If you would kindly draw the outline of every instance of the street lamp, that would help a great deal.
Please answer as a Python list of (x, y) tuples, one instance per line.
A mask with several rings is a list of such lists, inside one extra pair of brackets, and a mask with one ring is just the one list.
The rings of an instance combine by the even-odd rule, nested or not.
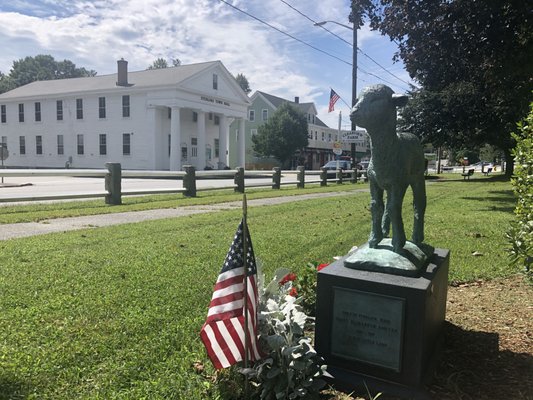
[[(353, 27), (334, 21), (327, 20), (315, 23), (314, 26), (322, 26), (328, 23), (333, 23), (353, 31), (353, 50), (352, 73), (352, 102), (351, 107), (353, 108), (357, 101), (357, 30), (354, 25)], [(354, 163), (355, 163), (355, 152), (356, 148), (355, 143), (351, 143), (351, 156)], [(355, 123), (352, 120), (351, 125), (351, 130), (354, 132), (356, 129)]]

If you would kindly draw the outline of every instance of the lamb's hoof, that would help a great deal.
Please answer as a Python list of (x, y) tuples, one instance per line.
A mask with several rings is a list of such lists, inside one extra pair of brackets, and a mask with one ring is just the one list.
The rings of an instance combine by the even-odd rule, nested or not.
[(382, 239), (383, 238), (371, 238), (368, 243), (370, 248), (377, 248)]
[(393, 252), (398, 253), (396, 254), (401, 254), (403, 251), (405, 244), (405, 240), (404, 242), (396, 243), (393, 242)]

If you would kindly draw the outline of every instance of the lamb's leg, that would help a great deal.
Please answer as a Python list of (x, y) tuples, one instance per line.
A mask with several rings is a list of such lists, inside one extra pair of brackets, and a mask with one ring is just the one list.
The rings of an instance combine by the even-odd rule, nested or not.
[(402, 205), (404, 196), (408, 185), (401, 185), (397, 184), (387, 193), (392, 197), (387, 201), (388, 211), (392, 226), (392, 238), (393, 252), (400, 253), (404, 246), (406, 241), (406, 237), (402, 217)]
[(372, 224), (372, 228), (369, 239), (369, 248), (376, 248), (383, 238), (381, 227), (381, 223), (383, 215), (384, 210), (383, 193), (383, 189), (380, 188), (375, 181), (371, 179), (370, 182), (371, 204)]
[(422, 175), (417, 181), (412, 184), (413, 196), (414, 220), (413, 230), (413, 234), (412, 239), (414, 243), (419, 244), (423, 243), (424, 239), (424, 221), (426, 205), (426, 200), (425, 181)]
[(390, 218), (388, 212), (389, 202), (391, 197), (387, 195), (387, 205), (386, 205), (382, 220), (382, 233), (384, 238), (389, 237), (390, 229)]

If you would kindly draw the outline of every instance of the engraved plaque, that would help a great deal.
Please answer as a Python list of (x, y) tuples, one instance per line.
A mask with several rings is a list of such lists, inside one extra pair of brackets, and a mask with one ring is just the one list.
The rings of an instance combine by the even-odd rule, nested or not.
[(405, 299), (338, 287), (334, 287), (333, 314), (331, 340), (331, 354), (341, 358), (360, 361), (400, 372), (403, 334)]

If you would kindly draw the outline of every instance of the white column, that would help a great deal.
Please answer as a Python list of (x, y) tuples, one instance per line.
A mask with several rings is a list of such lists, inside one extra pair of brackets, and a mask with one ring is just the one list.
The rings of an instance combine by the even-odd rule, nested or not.
[(181, 132), (180, 111), (180, 107), (172, 107), (171, 112), (171, 138), (170, 161), (170, 171), (179, 171), (181, 168), (181, 151), (180, 147), (181, 139)]
[(246, 142), (245, 133), (245, 122), (243, 118), (238, 118), (239, 135), (238, 140), (238, 166), (241, 167), (245, 167)]
[(228, 161), (228, 156), (229, 152), (228, 149), (229, 127), (228, 121), (226, 115), (220, 115), (219, 136), (219, 161), (221, 168), (229, 166)]
[(199, 110), (198, 114), (198, 118), (197, 129), (198, 127), (197, 135), (198, 151), (196, 168), (199, 170), (203, 170), (206, 166), (206, 141), (205, 112)]
[(155, 170), (162, 169), (162, 165), (161, 158), (159, 155), (161, 151), (160, 145), (160, 141), (159, 137), (161, 133), (157, 131), (156, 116), (156, 108), (152, 106), (147, 108), (147, 116), (146, 125), (150, 131), (151, 137), (153, 141), (152, 153), (153, 154), (149, 156), (152, 158), (151, 169)]

